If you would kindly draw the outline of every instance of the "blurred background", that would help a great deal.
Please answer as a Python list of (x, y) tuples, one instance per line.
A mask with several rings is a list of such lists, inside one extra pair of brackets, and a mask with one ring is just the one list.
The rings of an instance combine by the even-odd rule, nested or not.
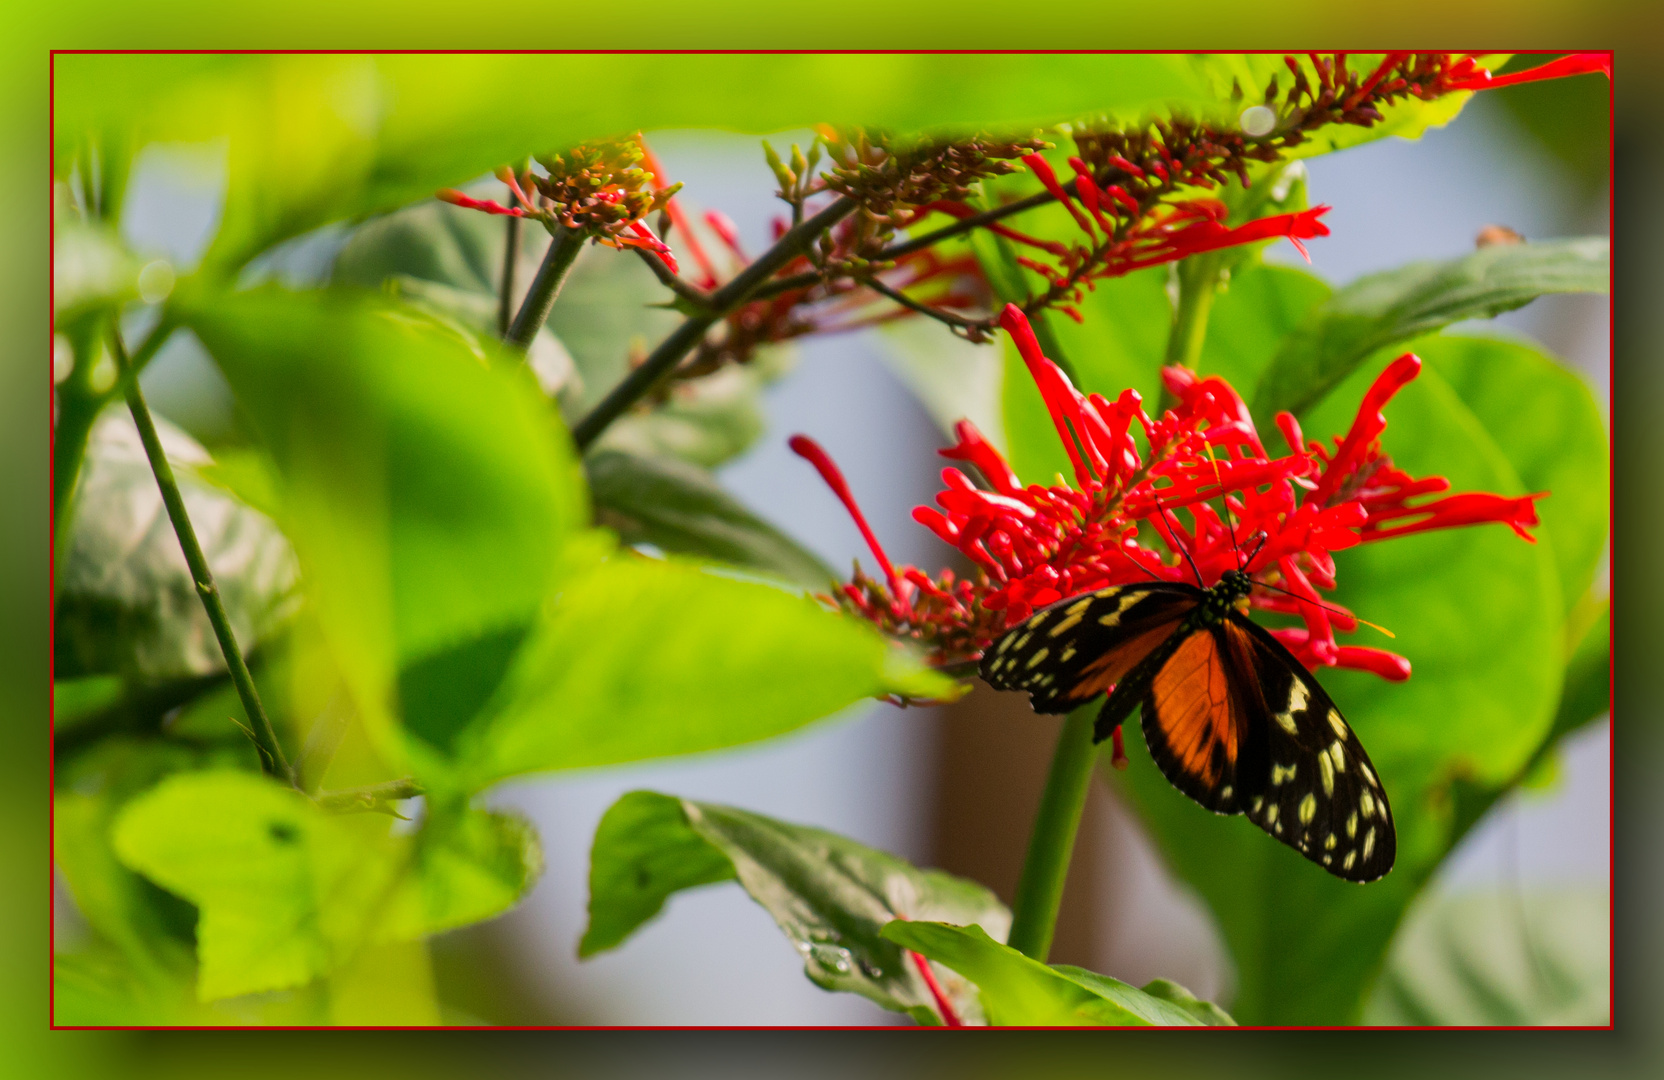
[[(588, 845), (599, 817), (623, 792), (643, 788), (729, 804), (838, 832), (921, 864), (976, 878), (1010, 900), (1059, 721), (1033, 715), (1021, 697), (980, 690), (951, 708), (902, 710), (874, 703), (826, 720), (790, 737), (714, 756), (512, 783), (492, 799), (531, 817), (541, 833), (548, 870), (528, 900), (506, 917), (434, 941), (442, 992), (464, 1019), (519, 1024), (892, 1024), (901, 1019), (857, 997), (823, 992), (803, 977), (796, 954), (763, 910), (731, 883), (675, 895), (661, 917), (618, 949), (579, 964), (575, 947), (586, 920)], [(1311, 203), (1332, 203), (1331, 236), (1310, 243), (1314, 269), (1334, 285), (1414, 260), (1451, 258), (1471, 250), (1482, 227), (1502, 224), (1533, 240), (1608, 232), (1607, 87), (1587, 78), (1479, 95), (1452, 126), (1413, 142), (1389, 139), (1308, 162)], [(1472, 1016), (1471, 1021), (1605, 1023), (1609, 1011), (1610, 729), (1602, 722), (1569, 741), (1546, 782), (1499, 802), (1448, 863), (1401, 932), (1400, 949), (1448, 948), (1417, 925), (1430, 911), (1454, 904), (1487, 931), (1462, 944), (1470, 963), (1492, 971), (1566, 971), (1570, 978), (1510, 1006), (1517, 1016)], [(897, 374), (919, 340), (873, 330), (807, 339), (792, 348), (788, 370), (764, 391), (766, 430), (748, 450), (718, 470), (731, 493), (840, 569), (869, 555), (836, 499), (785, 445), (790, 434), (809, 433), (837, 459), (882, 541), (895, 559), (934, 569), (951, 553), (908, 516), (935, 495), (943, 435)], [(1235, 978), (1206, 908), (1165, 872), (1160, 856), (1107, 782), (1095, 786), (1081, 834), (1051, 961), (1078, 964), (1136, 984), (1168, 977), (1229, 1007)], [(779, 204), (755, 139), (712, 132), (648, 132), (648, 141), (693, 207), (726, 213), (749, 252), (765, 249)], [(167, 149), (142, 160), (122, 225), (135, 249), (189, 267), (215, 229), (218, 160), (212, 151)], [(1586, 375), (1609, 410), (1609, 324), (1606, 297), (1549, 297), (1491, 323), (1457, 326), (1456, 332), (1527, 335)], [(211, 448), (236, 430), (231, 395), (193, 339), (180, 334), (144, 374), (151, 405)], [(285, 248), (262, 271), (298, 284), (323, 280), (348, 233), (329, 229)], [(633, 259), (589, 248), (562, 305), (581, 305), (584, 279), (642, 270)], [(1370, 1006), (1374, 1022), (1414, 1022), (1417, 998), (1441, 999), (1440, 987), (1402, 986)], [(960, 344), (935, 327), (908, 327), (903, 335), (931, 334), (976, 380), (995, 354)], [(1298, 263), (1292, 247), (1279, 245), (1266, 258)], [(813, 135), (784, 133), (776, 147)]]

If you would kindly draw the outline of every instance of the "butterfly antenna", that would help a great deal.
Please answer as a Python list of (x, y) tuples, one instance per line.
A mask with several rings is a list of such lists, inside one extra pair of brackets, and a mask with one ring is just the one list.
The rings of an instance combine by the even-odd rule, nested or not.
[(1212, 466), (1216, 481), (1220, 487), (1221, 509), (1232, 542), (1233, 552), (1237, 558), (1239, 571), (1245, 570), (1247, 564), (1241, 559), (1241, 553), (1234, 531), (1234, 523), (1232, 519), (1221, 474), (1218, 467), (1218, 463), (1213, 454), (1213, 446), (1207, 446), (1207, 458)]
[[(1191, 568), (1199, 587), (1204, 589), (1207, 587), (1199, 570), (1187, 548), (1179, 542), (1176, 533), (1176, 528), (1173, 522), (1167, 522), (1169, 530), (1168, 538), (1170, 545), (1182, 555)], [(1158, 511), (1164, 520), (1170, 516), (1157, 497), (1155, 501)]]
[(1313, 604), (1326, 611), (1339, 615), (1376, 630), (1389, 638), (1396, 639), (1396, 635), (1386, 628), (1354, 614), (1299, 594), (1285, 588), (1255, 580), (1254, 585), (1291, 596), (1304, 603)]

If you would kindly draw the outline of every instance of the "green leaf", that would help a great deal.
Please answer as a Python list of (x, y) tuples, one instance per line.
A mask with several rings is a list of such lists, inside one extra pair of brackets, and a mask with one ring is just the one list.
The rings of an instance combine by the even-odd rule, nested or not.
[(1192, 1011), (1115, 979), (1070, 966), (1047, 966), (990, 937), (980, 926), (949, 925), (941, 921), (895, 921), (884, 927), (881, 936), (953, 970), (974, 983), (989, 1024), (996, 1026), (1196, 1026), (1202, 1022)]
[(1367, 1023), (1390, 1025), (1606, 1025), (1611, 1019), (1609, 894), (1603, 888), (1540, 890), (1523, 893), (1500, 890), (1439, 894), (1414, 910), (1396, 942), (1386, 969), (1364, 1015)]
[[(124, 408), (108, 412), (93, 428), (77, 490), (72, 533), (60, 576), (55, 638), (56, 671), (63, 676), (118, 673), (131, 679), (154, 681), (225, 671), (224, 660), (163, 505), (160, 492), (132, 420)], [(159, 418), (156, 422), (192, 522), (240, 645), (249, 652), (270, 638), (295, 613), (298, 599), (295, 553), (270, 519), (198, 477), (195, 469), (212, 467), (207, 452), (183, 432)]]
[(1168, 1002), (1188, 1012), (1205, 1026), (1235, 1026), (1237, 1022), (1216, 1004), (1198, 998), (1184, 987), (1167, 979), (1155, 979), (1141, 988), (1144, 994)]
[(1550, 743), (1611, 711), (1611, 628), (1609, 602), (1603, 601), (1597, 605), (1597, 614), (1567, 661), (1561, 700), (1548, 737)]
[(908, 658), (864, 624), (824, 610), (814, 602), (770, 586), (736, 580), (680, 564), (623, 554), (564, 584), (524, 644), (492, 707), (463, 737), (460, 753), (472, 790), (509, 776), (540, 770), (580, 768), (718, 749), (783, 734), (866, 697), (890, 692), (922, 697), (951, 695), (953, 684)]
[[(135, 149), (149, 143), (226, 141), (229, 183), (221, 227), (208, 263), (231, 268), (272, 244), (325, 223), (385, 212), (532, 154), (638, 130), (712, 126), (759, 133), (804, 128), (813, 123), (859, 124), (905, 132), (936, 129), (1023, 131), (1105, 109), (1131, 119), (1169, 103), (1199, 107), (1213, 96), (1184, 58), (1161, 56), (677, 56), (283, 56), (198, 57), (66, 56), (56, 70), (54, 111), (59, 175), (67, 175), (77, 148), (90, 136)], [(545, 94), (526, 88), (550, 85), (595, 88), (595, 92)]]
[[(1235, 959), (1241, 986), (1232, 1014), (1252, 1023), (1353, 1023), (1400, 916), (1457, 838), (1450, 786), (1457, 775), (1491, 786), (1513, 779), (1547, 732), (1561, 688), (1562, 619), (1553, 553), (1548, 544), (1528, 545), (1500, 525), (1488, 525), (1371, 543), (1337, 554), (1338, 602), (1398, 634), (1388, 647), (1410, 658), (1415, 672), (1408, 682), (1391, 685), (1359, 672), (1324, 669), (1319, 677), (1367, 747), (1392, 803), (1399, 836), (1398, 865), (1386, 879), (1360, 888), (1333, 878), (1240, 819), (1211, 816), (1171, 788), (1132, 739), (1125, 782), (1173, 868), (1209, 901)], [(1429, 369), (1390, 404), (1383, 446), (1411, 475), (1443, 474), (1455, 489), (1518, 494), (1524, 489), (1507, 458), (1437, 372)], [(1377, 357), (1312, 412), (1304, 428), (1315, 438), (1347, 427), (1356, 402), (1384, 359)]]
[(1519, 475), (1527, 491), (1550, 493), (1538, 503), (1541, 530), (1552, 542), (1567, 610), (1587, 592), (1607, 538), (1609, 505), (1608, 441), (1600, 410), (1585, 379), (1527, 344), (1489, 338), (1442, 336), (1412, 341), (1404, 348), (1414, 352), (1444, 379), (1483, 425)]
[(380, 730), (395, 667), (525, 625), (557, 577), (563, 545), (584, 516), (583, 482), (569, 443), (522, 366), (496, 366), (493, 351), (483, 359), (459, 339), (405, 308), (342, 295), (292, 293), (270, 288), (200, 300), (183, 312), (215, 359), (264, 442), (281, 481), (282, 524), (297, 548), (312, 609), (373, 733)]
[[(789, 824), (739, 809), (638, 791), (624, 796), (603, 819), (592, 851), (590, 921), (579, 952), (586, 956), (614, 946), (657, 912), (670, 892), (736, 877), (751, 897), (767, 910), (804, 958), (806, 976), (823, 988), (858, 993), (889, 1009), (910, 1012), (922, 1020), (935, 1017), (933, 998), (919, 973), (882, 929), (896, 919), (947, 919), (979, 923), (1003, 937), (1009, 928), (1010, 914), (986, 888), (938, 871), (922, 871), (893, 856), (823, 830)], [(949, 975), (944, 988), (958, 1009), (976, 1009), (970, 989)]]
[(618, 946), (643, 924), (655, 917), (671, 894), (690, 888), (732, 880), (737, 877), (731, 860), (690, 826), (680, 799), (648, 791), (627, 792), (609, 809), (598, 824), (592, 847), (589, 882), (589, 920), (577, 950), (581, 959)]
[(1295, 334), (1288, 338), (1261, 379), (1251, 404), (1260, 426), (1271, 431), (1270, 419), (1276, 411), (1305, 412), (1374, 353), (1464, 319), (1490, 317), (1522, 306), (1540, 295), (1571, 292), (1605, 292), (1609, 275), (1609, 243), (1601, 237), (1489, 247), (1454, 261), (1416, 263), (1362, 278), (1335, 293)]
[(883, 359), (925, 408), (943, 434), (951, 437), (958, 420), (970, 419), (990, 442), (1003, 449), (1006, 444), (1002, 409), (1003, 361), (1001, 348), (971, 343), (949, 332), (946, 328), (930, 319), (898, 319), (879, 325)]
[[(1247, 395), (1286, 337), (1332, 294), (1329, 286), (1316, 276), (1299, 269), (1263, 263), (1235, 271), (1214, 300), (1198, 365), (1199, 373), (1224, 377), (1240, 394)], [(1260, 431), (1263, 440), (1279, 438), (1274, 428)]]
[(301, 985), (349, 966), (365, 948), (413, 939), (499, 914), (522, 896), (538, 872), (535, 843), (527, 825), (506, 816), (432, 804), (422, 829), (414, 837), (390, 835), (388, 818), (378, 815), (328, 815), (299, 793), (248, 772), (208, 771), (174, 776), (128, 805), (115, 822), (114, 847), (124, 864), (200, 907), (198, 997), (203, 1001)]
[(710, 474), (694, 466), (668, 458), (644, 458), (615, 451), (599, 451), (586, 457), (586, 471), (599, 525), (614, 530), (626, 544), (651, 544), (667, 552), (688, 555), (776, 576), (815, 589), (826, 589), (837, 577), (830, 568), (788, 536), (754, 515), (722, 488)]

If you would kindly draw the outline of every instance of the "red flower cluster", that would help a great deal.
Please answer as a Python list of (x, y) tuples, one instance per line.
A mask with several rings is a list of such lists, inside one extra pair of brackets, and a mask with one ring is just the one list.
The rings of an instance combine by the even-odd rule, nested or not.
[[(853, 516), (885, 575), (882, 583), (857, 572), (834, 602), (899, 637), (915, 640), (943, 667), (973, 661), (999, 635), (1040, 607), (1092, 589), (1147, 580), (1190, 581), (1191, 569), (1177, 555), (1187, 553), (1206, 587), (1240, 565), (1258, 585), (1248, 600), (1254, 608), (1299, 615), (1304, 625), (1272, 631), (1309, 667), (1341, 665), (1401, 681), (1411, 673), (1407, 659), (1381, 649), (1339, 644), (1334, 634), (1358, 628), (1351, 613), (1321, 598), (1319, 590), (1335, 588), (1334, 551), (1420, 531), (1488, 522), (1505, 523), (1530, 542), (1538, 494), (1514, 499), (1474, 492), (1410, 504), (1449, 487), (1442, 477), (1414, 479), (1381, 451), (1382, 409), (1420, 371), (1421, 361), (1408, 353), (1390, 364), (1367, 392), (1349, 431), (1330, 447), (1306, 440), (1292, 414), (1278, 413), (1276, 424), (1293, 452), (1277, 458), (1267, 454), (1242, 399), (1225, 380), (1167, 367), (1162, 376), (1177, 405), (1157, 419), (1146, 414), (1139, 394), (1129, 388), (1112, 401), (1098, 394), (1082, 395), (1042, 352), (1022, 311), (1008, 304), (1001, 317), (1035, 380), (1073, 465), (1074, 485), (1023, 486), (1006, 461), (968, 420), (958, 423), (958, 443), (941, 454), (973, 466), (981, 485), (955, 467), (946, 469), (937, 507), (916, 507), (913, 516), (977, 567), (970, 579), (894, 566), (878, 544), (836, 467), (814, 442), (799, 434), (790, 441), (793, 450), (813, 463)], [(1225, 519), (1209, 500), (1219, 500), (1230, 516)]]

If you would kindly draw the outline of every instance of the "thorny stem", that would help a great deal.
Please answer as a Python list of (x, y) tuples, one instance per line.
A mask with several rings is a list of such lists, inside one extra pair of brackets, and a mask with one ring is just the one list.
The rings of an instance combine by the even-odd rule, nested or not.
[(770, 275), (804, 251), (816, 237), (853, 211), (858, 203), (847, 197), (842, 197), (786, 233), (766, 252), (724, 286), (710, 294), (708, 310), (689, 317), (572, 429), (577, 448), (584, 450), (615, 420), (674, 369), (701, 340), (710, 327), (749, 299)]
[(120, 335), (119, 325), (112, 320), (110, 342), (128, 403), (171, 522), (240, 699), (252, 727), (251, 736), (259, 752), (263, 771), (296, 787), (296, 781), (262, 703), (235, 637), (210, 569), (190, 520), (180, 491)]
[(552, 241), (523, 302), (505, 336), (506, 343), (523, 354), (547, 319), (563, 284), (583, 244), (584, 235), (581, 231), (562, 229)]
[(1097, 757), (1093, 741), (1094, 714), (1090, 705), (1068, 715), (1060, 734), (1035, 821), (1013, 905), (1013, 921), (1007, 944), (1043, 964), (1049, 953), (1073, 849)]

